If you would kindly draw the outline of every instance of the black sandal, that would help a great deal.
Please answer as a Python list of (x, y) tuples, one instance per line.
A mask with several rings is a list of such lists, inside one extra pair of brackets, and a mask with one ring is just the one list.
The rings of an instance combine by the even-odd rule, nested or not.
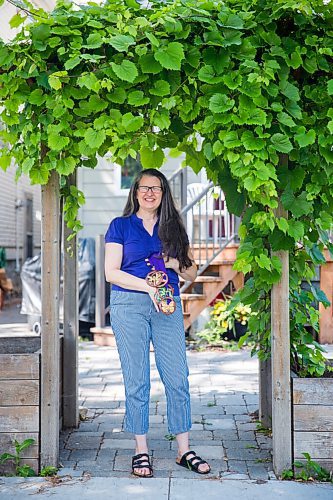
[[(136, 455), (132, 457), (132, 474), (139, 477), (153, 477), (153, 470), (150, 461), (149, 455), (146, 453), (142, 453)], [(138, 473), (133, 469), (144, 469), (142, 468), (146, 468), (150, 470), (150, 474), (142, 474)], [(148, 463), (148, 465), (144, 465), (144, 463)], [(142, 458), (142, 457), (148, 457), (143, 459)]]
[[(176, 459), (176, 463), (181, 466), (193, 471), (199, 474), (208, 474), (211, 470), (210, 465), (208, 470), (206, 471), (201, 471), (200, 472), (199, 467), (201, 464), (205, 464), (209, 465), (207, 462), (200, 457), (193, 451), (189, 451), (185, 453), (184, 453), (179, 462)], [(194, 456), (188, 459), (187, 458), (190, 454), (194, 455)]]

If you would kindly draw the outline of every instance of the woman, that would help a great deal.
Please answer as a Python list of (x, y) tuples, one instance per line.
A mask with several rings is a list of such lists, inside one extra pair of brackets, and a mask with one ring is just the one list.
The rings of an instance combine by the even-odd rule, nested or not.
[[(176, 463), (203, 475), (210, 471), (209, 465), (189, 449), (189, 431), (191, 427), (190, 402), (182, 308), (179, 294), (178, 275), (191, 282), (196, 278), (197, 270), (190, 251), (187, 235), (179, 214), (175, 207), (169, 185), (164, 175), (156, 169), (148, 169), (141, 172), (132, 185), (122, 217), (115, 218), (111, 223), (106, 234), (105, 270), (107, 281), (113, 284), (110, 305), (111, 325), (114, 332), (122, 368), (126, 398), (125, 430), (135, 435), (136, 449), (132, 461), (132, 474), (152, 478), (153, 472), (149, 458), (147, 442), (150, 382), (149, 345), (153, 343), (157, 368), (165, 388), (167, 403), (168, 432), (176, 435), (178, 446)], [(146, 279), (148, 273), (155, 269), (159, 272), (158, 281), (154, 272)], [(159, 281), (162, 275), (162, 285)]]

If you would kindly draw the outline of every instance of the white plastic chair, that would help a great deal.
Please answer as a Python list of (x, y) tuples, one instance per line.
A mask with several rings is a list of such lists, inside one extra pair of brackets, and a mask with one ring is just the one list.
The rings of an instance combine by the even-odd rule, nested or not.
[[(187, 229), (190, 241), (193, 242), (200, 239), (206, 240), (210, 238), (210, 228), (212, 228), (212, 236), (215, 245), (219, 236), (224, 238), (226, 238), (230, 231), (229, 224), (229, 219), (226, 207), (224, 194), (220, 188), (212, 188), (199, 202), (194, 205), (192, 209), (187, 212)], [(188, 204), (200, 195), (207, 185), (200, 183), (192, 183), (187, 186), (187, 204)], [(219, 206), (223, 205), (224, 206), (216, 210), (216, 202)], [(217, 199), (213, 196), (214, 192), (218, 194), (218, 198)]]

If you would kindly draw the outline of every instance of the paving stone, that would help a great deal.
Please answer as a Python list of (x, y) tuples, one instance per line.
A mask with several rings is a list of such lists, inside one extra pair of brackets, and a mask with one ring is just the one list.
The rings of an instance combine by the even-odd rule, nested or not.
[(256, 441), (254, 440), (237, 440), (239, 441), (231, 440), (226, 440), (224, 439), (222, 440), (224, 448), (237, 450), (240, 449), (249, 449), (258, 450), (260, 449)]
[(99, 436), (89, 436), (85, 437), (85, 432), (83, 435), (79, 435), (79, 432), (71, 435), (66, 445), (66, 449), (74, 449), (79, 450), (77, 449), (88, 450), (96, 450), (100, 447), (102, 439), (101, 435)]
[(129, 433), (118, 428), (115, 428), (104, 432), (104, 438), (107, 439), (133, 439), (133, 434), (131, 433)]
[(209, 430), (201, 431), (191, 430), (190, 433), (190, 441), (195, 440), (203, 440), (208, 441), (213, 439), (213, 432)]
[(253, 431), (257, 429), (257, 424), (255, 423), (251, 423), (237, 422), (237, 427), (240, 432), (246, 431), (250, 431), (253, 430)]
[(224, 480), (247, 480), (249, 479), (249, 475), (247, 474), (227, 472), (222, 472), (221, 477)]
[[(213, 432), (214, 440), (222, 440), (224, 439), (229, 440), (233, 440), (238, 441), (239, 439), (238, 434), (236, 430), (229, 430), (213, 429), (212, 432)], [(253, 435), (253, 441), (255, 438), (253, 433)]]
[(69, 457), (71, 461), (76, 460), (74, 461), (87, 460), (95, 460), (97, 454), (97, 450), (91, 450), (93, 449), (86, 450), (82, 449), (78, 449), (72, 451)]
[(133, 439), (122, 439), (124, 440), (116, 439), (104, 439), (104, 440), (101, 446), (101, 450), (106, 449), (133, 449), (135, 446), (135, 440)]
[(152, 451), (153, 457), (155, 459), (167, 459), (173, 461), (174, 461), (177, 455), (177, 450), (175, 449), (169, 450), (171, 449), (157, 449)]
[(195, 440), (191, 439), (190, 442), (190, 447), (196, 449), (199, 445), (200, 447), (207, 446), (222, 446), (222, 441), (215, 440)]
[(257, 410), (258, 409), (259, 401), (259, 394), (244, 394), (244, 398), (248, 406), (249, 405), (256, 405)]
[(230, 419), (217, 419), (209, 418), (205, 423), (205, 427), (207, 430), (211, 430), (213, 431), (218, 429), (223, 430), (231, 430), (236, 429), (235, 423), (233, 419), (229, 418)]
[(78, 430), (81, 432), (93, 432), (98, 430), (98, 423), (92, 422), (83, 422), (85, 421), (81, 422), (80, 423)]
[(122, 414), (108, 413), (104, 413), (98, 416), (99, 417), (94, 418), (94, 422), (96, 423), (111, 424), (120, 424), (122, 423), (124, 419), (124, 415)]
[(228, 460), (227, 465), (228, 463), (228, 471), (235, 473), (247, 474), (248, 473), (248, 469), (246, 461), (232, 460)]
[(116, 407), (113, 401), (109, 400), (91, 399), (86, 398), (84, 406), (88, 408), (105, 408), (107, 409), (116, 408)]
[(65, 468), (74, 469), (75, 465), (76, 465), (77, 461), (65, 460), (60, 460), (60, 464), (62, 468)]
[(149, 415), (149, 423), (150, 425), (155, 423), (156, 424), (160, 424), (164, 423), (164, 415)]
[(118, 450), (113, 450), (108, 448), (104, 448), (99, 450), (97, 455), (96, 462), (101, 463), (101, 462), (105, 462), (109, 464), (113, 462), (117, 452), (118, 454)]
[(223, 406), (232, 406), (236, 405), (236, 406), (245, 404), (244, 403), (244, 399), (241, 395), (225, 394), (227, 395), (220, 394), (222, 395), (217, 395), (216, 398), (217, 403)]
[(170, 449), (170, 443), (172, 443), (173, 442), (166, 439), (149, 439), (149, 448), (153, 450), (162, 449)]
[(78, 470), (75, 470), (69, 467), (63, 467), (58, 470), (57, 474), (59, 477), (66, 476), (77, 477), (82, 475), (82, 471)]
[(62, 448), (60, 448), (59, 458), (60, 462), (67, 461), (71, 452), (71, 450)]
[(246, 406), (245, 404), (243, 405), (236, 405), (238, 406), (232, 405), (226, 405), (225, 408), (225, 413), (228, 415), (232, 414), (235, 415), (248, 415), (248, 411)]
[(237, 425), (240, 422), (248, 423), (252, 423), (253, 421), (252, 417), (250, 415), (246, 414), (234, 414), (234, 418)]
[(227, 450), (227, 454), (228, 458), (232, 459), (247, 460), (253, 460), (269, 458), (267, 452), (256, 449), (236, 448), (230, 448)]
[(248, 466), (248, 471), (250, 478), (251, 479), (256, 480), (254, 479), (269, 480), (268, 470), (266, 468), (259, 465), (252, 465)]
[(239, 440), (247, 440), (247, 441), (251, 440), (255, 440), (255, 436), (256, 438), (255, 432), (250, 430), (246, 431), (242, 431), (238, 430), (238, 434)]

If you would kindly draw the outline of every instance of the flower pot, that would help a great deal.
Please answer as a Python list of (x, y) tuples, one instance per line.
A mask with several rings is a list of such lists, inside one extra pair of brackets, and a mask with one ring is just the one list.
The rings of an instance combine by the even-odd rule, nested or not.
[(237, 321), (235, 321), (235, 331), (232, 329), (228, 329), (225, 333), (221, 334), (221, 339), (226, 340), (237, 340), (237, 341), (246, 333), (247, 329), (247, 324), (244, 325)]

